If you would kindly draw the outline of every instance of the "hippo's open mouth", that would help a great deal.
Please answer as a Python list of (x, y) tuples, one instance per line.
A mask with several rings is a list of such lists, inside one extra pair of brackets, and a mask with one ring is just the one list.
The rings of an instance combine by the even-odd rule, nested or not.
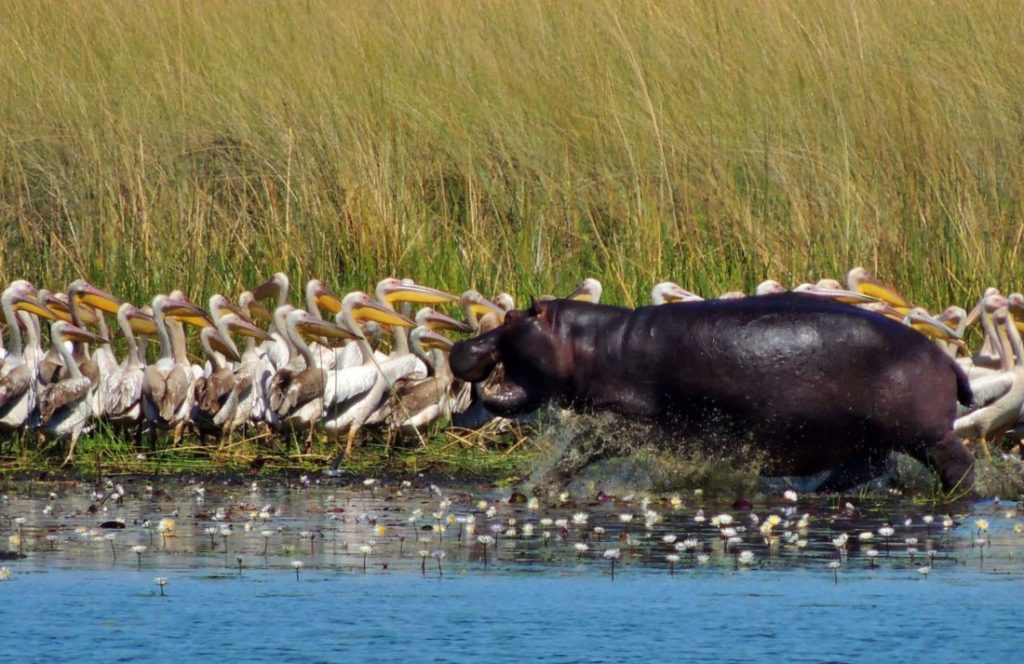
[(501, 362), (501, 354), (497, 345), (504, 328), (499, 328), (493, 331), (454, 345), (449, 357), (450, 367), (457, 378), (472, 382), (482, 382), (481, 399), (485, 407), (497, 414), (507, 416), (519, 414), (535, 409), (540, 403), (534, 392), (512, 377)]
[(539, 404), (536, 399), (531, 399), (530, 393), (526, 388), (509, 377), (503, 364), (498, 364), (483, 386), (481, 393), (481, 401), (488, 409), (497, 414), (505, 416), (517, 415), (535, 409)]

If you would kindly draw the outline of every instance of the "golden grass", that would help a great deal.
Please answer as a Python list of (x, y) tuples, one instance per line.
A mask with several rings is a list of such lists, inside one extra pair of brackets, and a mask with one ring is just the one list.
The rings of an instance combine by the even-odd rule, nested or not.
[(179, 286), (198, 298), (220, 289), (233, 293), (278, 269), (300, 278), (318, 276), (339, 289), (366, 288), (391, 273), (450, 288), (510, 289), (519, 297), (567, 289), (584, 275), (599, 277), (612, 301), (641, 303), (655, 281), (669, 278), (710, 295), (772, 277), (788, 283), (841, 274), (863, 263), (926, 305), (967, 304), (988, 284), (1019, 288), (1024, 192), (1024, 8), (1017, 2), (347, 2), (46, 2), (14, 0), (0, 4), (0, 275), (54, 286), (83, 275), (131, 299)]

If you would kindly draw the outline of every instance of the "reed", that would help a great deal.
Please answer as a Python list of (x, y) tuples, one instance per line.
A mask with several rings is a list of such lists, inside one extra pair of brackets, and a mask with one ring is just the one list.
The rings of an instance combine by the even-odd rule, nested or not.
[(179, 286), (194, 297), (237, 291), (280, 269), (297, 278), (320, 277), (337, 289), (366, 288), (386, 274), (409, 276), (449, 289), (512, 290), (517, 297), (567, 290), (584, 275), (600, 277), (612, 302), (642, 303), (654, 281), (669, 278), (709, 295), (772, 277), (788, 283), (842, 274), (855, 264), (864, 264), (926, 306), (971, 302), (985, 285), (1018, 286), (1024, 171), (1019, 100), (1024, 96), (1024, 23), (1017, 3), (850, 2), (486, 2), (220, 3), (47, 2), (15, 0), (0, 5), (0, 275), (57, 286), (81, 275), (130, 299), (147, 300), (155, 293)]

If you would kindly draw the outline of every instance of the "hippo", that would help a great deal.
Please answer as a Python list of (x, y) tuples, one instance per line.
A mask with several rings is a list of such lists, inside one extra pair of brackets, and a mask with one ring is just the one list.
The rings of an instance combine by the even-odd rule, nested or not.
[(965, 374), (947, 354), (916, 330), (854, 306), (807, 295), (783, 294), (740, 299), (679, 303), (633, 309), (565, 300), (534, 301), (530, 309), (509, 312), (502, 327), (454, 345), (449, 358), (456, 377), (477, 383), (497, 368), (501, 381), (481, 398), (492, 412), (508, 416), (529, 412), (548, 402), (582, 411), (606, 411), (659, 424), (683, 435), (697, 436), (714, 431), (743, 435), (765, 451), (771, 474), (804, 475), (831, 469), (845, 489), (873, 478), (871, 471), (893, 451), (906, 453), (933, 469), (946, 492), (973, 488), (974, 458), (952, 429), (958, 403), (969, 404), (973, 397)]

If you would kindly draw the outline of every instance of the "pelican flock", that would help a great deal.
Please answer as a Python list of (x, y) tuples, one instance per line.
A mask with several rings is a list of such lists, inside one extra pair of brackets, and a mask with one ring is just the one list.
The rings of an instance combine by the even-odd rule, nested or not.
[[(265, 282), (239, 294), (234, 303), (226, 294), (213, 293), (204, 310), (179, 291), (155, 295), (146, 306), (136, 306), (79, 278), (61, 292), (42, 289), (21, 278), (9, 283), (0, 297), (0, 437), (35, 431), (41, 440), (66, 441), (65, 462), (72, 460), (79, 437), (100, 425), (132, 437), (139, 450), (146, 435), (150, 450), (156, 449), (158, 431), (170, 431), (174, 446), (187, 434), (231, 440), (239, 431), (296, 432), (310, 440), (318, 432), (336, 441), (341, 461), (350, 457), (364, 428), (384, 430), (389, 450), (396, 435), (416, 435), (435, 422), (453, 422), (475, 407), (482, 385), (466, 385), (452, 376), (446, 357), (456, 335), (477, 335), (496, 328), (516, 303), (510, 294), (502, 292), (489, 299), (473, 289), (456, 296), (406, 279), (384, 278), (370, 292), (353, 291), (339, 297), (318, 278), (306, 282), (301, 307), (291, 303), (291, 281), (279, 272)], [(789, 292), (830, 299), (869, 310), (910, 327), (933, 340), (964, 368), (975, 395), (974, 404), (961, 410), (954, 426), (957, 434), (989, 453), (989, 445), (1007, 438), (1019, 442), (1024, 433), (1024, 295), (989, 288), (969, 311), (955, 305), (934, 316), (861, 267), (850, 270), (844, 282), (829, 278), (788, 288), (770, 278), (757, 285), (753, 298)], [(652, 287), (651, 305), (682, 306), (705, 298), (669, 280)], [(587, 277), (568, 297), (598, 304), (603, 292), (599, 280)], [(978, 322), (984, 342), (973, 354), (963, 339), (969, 327)], [(741, 291), (728, 291), (719, 298), (747, 297)], [(468, 419), (477, 425), (491, 417), (486, 413)]]

